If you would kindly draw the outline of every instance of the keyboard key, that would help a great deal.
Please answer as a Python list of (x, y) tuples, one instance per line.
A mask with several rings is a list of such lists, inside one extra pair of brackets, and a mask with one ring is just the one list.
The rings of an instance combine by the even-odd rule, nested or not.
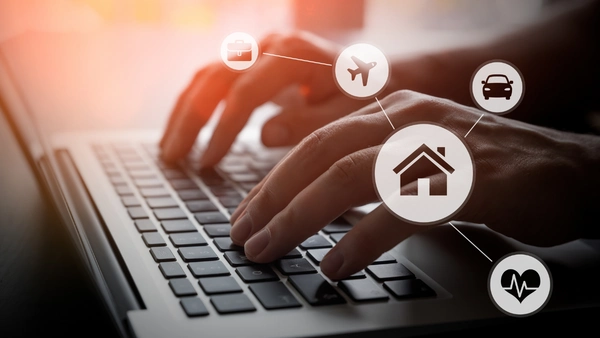
[(172, 220), (162, 221), (161, 224), (166, 233), (181, 232), (185, 232), (196, 231), (196, 229), (192, 222), (186, 219), (181, 219), (183, 220)]
[(431, 297), (436, 295), (435, 291), (432, 289), (421, 280), (419, 279), (405, 279), (407, 280), (389, 281), (383, 284), (386, 289), (391, 292), (394, 297), (401, 299), (409, 298), (426, 297)]
[(206, 246), (191, 246), (189, 247), (182, 247), (178, 249), (178, 251), (183, 260), (187, 262), (216, 260), (219, 258), (214, 251), (210, 247)]
[(151, 231), (156, 231), (156, 228), (153, 222), (149, 219), (139, 219), (134, 222), (135, 225), (139, 233)]
[(141, 170), (148, 170), (150, 169), (145, 163), (142, 158), (136, 155), (137, 156), (119, 156), (122, 161), (124, 166), (128, 171)]
[(159, 188), (141, 188), (140, 191), (141, 195), (146, 198), (153, 197), (170, 196), (170, 193), (163, 187)]
[(344, 232), (344, 233), (349, 231), (352, 229), (352, 225), (344, 219), (340, 217), (332, 222), (328, 225), (323, 228), (322, 231), (329, 234), (334, 233), (340, 233)]
[(189, 211), (194, 213), (197, 212), (218, 211), (218, 209), (216, 205), (210, 201), (208, 200), (194, 200), (186, 203), (186, 205)]
[(238, 294), (234, 294), (220, 295), (211, 297), (211, 302), (217, 311), (222, 314), (231, 313), (243, 312), (254, 311), (256, 310), (254, 306), (246, 295), (242, 293)]
[(365, 274), (364, 270), (361, 270), (343, 279), (359, 279), (366, 278), (366, 274)]
[(287, 254), (282, 257), (283, 258), (287, 259), (288, 258), (301, 258), (302, 256), (301, 252), (296, 248), (294, 248)]
[(126, 185), (118, 185), (120, 186), (115, 186), (115, 189), (118, 195), (122, 196), (127, 195), (131, 195), (133, 194), (133, 190)]
[(180, 303), (182, 307), (188, 316), (192, 317), (199, 316), (205, 316), (209, 314), (209, 313), (202, 301), (197, 297), (187, 297), (181, 299)]
[(382, 264), (395, 263), (397, 262), (395, 258), (390, 254), (386, 252), (379, 257), (373, 262), (370, 264)]
[(199, 262), (189, 263), (188, 266), (193, 275), (197, 278), (203, 277), (218, 276), (223, 276), (230, 275), (229, 271), (223, 263), (219, 261), (207, 261), (205, 262)]
[(121, 199), (122, 202), (125, 207), (130, 207), (139, 206), (141, 205), (138, 199), (134, 196), (125, 196), (121, 197)]
[(253, 189), (256, 185), (257, 184), (253, 182), (251, 183), (241, 183), (240, 185), (242, 188), (243, 189), (248, 192)]
[(242, 266), (252, 265), (256, 263), (254, 263), (249, 260), (243, 253), (244, 252), (236, 251), (228, 251), (224, 253), (225, 258), (229, 263), (232, 267)]
[(141, 207), (128, 207), (127, 210), (131, 218), (133, 219), (148, 218), (148, 216), (145, 210)]
[(177, 279), (173, 279), (169, 280), (169, 285), (171, 288), (174, 294), (179, 297), (184, 296), (192, 296), (197, 294), (197, 293), (190, 281), (186, 278), (175, 278)]
[(403, 279), (414, 278), (414, 274), (407, 269), (403, 264), (399, 263), (392, 264), (388, 264), (372, 265), (367, 267), (367, 271), (378, 281), (385, 281), (399, 279)]
[(196, 188), (197, 189), (190, 189), (178, 190), (177, 192), (179, 196), (183, 201), (202, 200), (207, 200), (208, 198), (206, 194), (200, 190)]
[(115, 167), (106, 167), (105, 165), (105, 173), (109, 176), (117, 176), (121, 174), (119, 170)]
[(303, 250), (322, 248), (331, 248), (332, 244), (323, 237), (322, 236), (317, 234), (310, 237), (300, 244), (300, 248), (305, 249)]
[(207, 295), (227, 293), (232, 293), (241, 292), (242, 289), (234, 278), (230, 276), (223, 277), (218, 277), (202, 278), (197, 281)]
[(170, 261), (175, 261), (176, 259), (169, 248), (162, 246), (164, 247), (153, 247), (149, 250), (153, 258), (157, 263), (161, 262)]
[(268, 282), (266, 283), (259, 283), (248, 286), (252, 292), (266, 309), (277, 309), (286, 308), (301, 307), (301, 305), (296, 298), (282, 282)]
[(188, 178), (188, 177), (183, 171), (179, 169), (174, 169), (166, 168), (162, 170), (162, 172), (166, 179), (170, 180), (173, 179), (179, 179)]
[(221, 184), (224, 180), (217, 171), (213, 168), (202, 168), (198, 173), (199, 175), (202, 179), (205, 184), (210, 186), (215, 185)]
[(163, 263), (159, 263), (159, 268), (163, 274), (165, 278), (169, 279), (172, 278), (182, 277), (186, 277), (185, 273), (179, 264), (180, 263), (174, 262), (161, 262)]
[(148, 204), (151, 209), (158, 208), (177, 207), (178, 205), (177, 203), (173, 198), (169, 197), (153, 197), (151, 198), (147, 198), (146, 201)]
[(167, 245), (163, 238), (162, 235), (157, 232), (144, 232), (142, 235), (143, 240), (148, 247), (163, 246)]
[(331, 239), (336, 243), (337, 243), (347, 234), (345, 233), (332, 233), (330, 236)]
[(134, 183), (137, 187), (142, 188), (146, 188), (161, 187), (163, 184), (161, 180), (157, 179), (149, 179), (141, 178), (139, 179), (134, 179)]
[(243, 198), (239, 197), (224, 196), (226, 197), (221, 197), (219, 198), (219, 202), (226, 208), (231, 208), (236, 207), (242, 202)]
[(187, 216), (182, 209), (181, 209), (177, 207), (175, 208), (171, 208), (155, 209), (154, 211), (154, 215), (155, 215), (157, 219), (162, 220), (183, 219), (188, 217)]
[(175, 179), (169, 180), (169, 181), (171, 185), (174, 190), (193, 189), (199, 188), (195, 182), (188, 178), (189, 179)]
[(345, 299), (319, 274), (303, 274), (301, 275), (294, 275), (289, 277), (288, 279), (291, 283), (305, 299), (309, 304), (317, 306), (320, 305), (329, 305), (346, 303)]
[(253, 182), (260, 181), (261, 179), (257, 174), (248, 172), (249, 173), (233, 173), (229, 175), (229, 178), (234, 181), (241, 183), (248, 182)]
[(231, 225), (228, 223), (223, 223), (219, 224), (212, 224), (206, 225), (203, 227), (204, 229), (210, 237), (229, 237), (230, 233)]
[(214, 243), (220, 251), (224, 252), (227, 251), (243, 251), (243, 247), (235, 245), (232, 241), (230, 237), (218, 237), (213, 240)]
[(238, 160), (230, 161), (234, 163), (230, 163), (224, 164), (226, 163), (221, 163), (220, 166), (221, 170), (227, 173), (244, 173), (249, 171), (247, 165), (246, 165), (242, 162)]
[(151, 170), (133, 170), (129, 172), (130, 176), (135, 179), (157, 179), (157, 177), (155, 173)]
[(214, 187), (210, 187), (211, 191), (215, 196), (220, 197), (238, 197), (242, 196), (232, 187), (226, 186), (220, 186), (216, 187), (212, 186)]
[(279, 280), (279, 278), (273, 270), (267, 265), (252, 265), (250, 266), (242, 266), (237, 268), (236, 271), (243, 281), (247, 283), (255, 282), (268, 281), (272, 281)]
[(268, 171), (272, 169), (273, 168), (273, 164), (269, 162), (252, 162), (250, 165), (251, 168), (255, 170), (262, 171)]
[(171, 241), (176, 247), (187, 246), (194, 246), (207, 245), (207, 243), (203, 236), (198, 232), (186, 232), (184, 233), (174, 233), (169, 236)]
[(221, 213), (219, 212), (202, 212), (200, 213), (195, 213), (195, 217), (198, 222), (203, 225), (206, 224), (225, 223), (229, 221), (227, 217)]
[(113, 185), (117, 186), (118, 185), (123, 185), (127, 184), (127, 182), (122, 176), (118, 175), (112, 175), (114, 176), (110, 176), (109, 179)]
[(355, 301), (359, 302), (364, 301), (369, 301), (388, 300), (389, 297), (385, 291), (378, 285), (371, 280), (364, 278), (366, 279), (344, 280), (338, 283), (338, 286)]
[(319, 266), (321, 262), (330, 249), (313, 249), (307, 251), (307, 256), (314, 262)]
[(288, 275), (300, 274), (309, 273), (317, 273), (316, 269), (304, 258), (296, 258), (292, 259), (282, 259), (278, 261), (277, 266), (278, 268), (283, 274)]

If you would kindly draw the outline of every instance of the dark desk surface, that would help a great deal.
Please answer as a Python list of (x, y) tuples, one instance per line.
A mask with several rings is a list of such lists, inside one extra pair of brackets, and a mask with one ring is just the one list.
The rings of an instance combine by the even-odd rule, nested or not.
[(116, 336), (112, 324), (92, 286), (67, 232), (44, 199), (37, 181), (18, 145), (4, 115), (0, 114), (0, 337), (15, 337), (55, 336), (68, 337), (82, 335), (78, 328), (93, 328), (94, 336)]

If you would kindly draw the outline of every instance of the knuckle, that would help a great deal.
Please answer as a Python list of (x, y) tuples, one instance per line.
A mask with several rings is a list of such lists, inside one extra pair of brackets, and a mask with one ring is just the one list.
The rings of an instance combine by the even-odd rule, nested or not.
[(283, 210), (285, 211), (280, 214), (283, 218), (283, 224), (287, 224), (292, 226), (297, 225), (302, 218), (303, 213), (301, 209), (300, 211), (298, 207), (295, 203), (291, 203)]
[(300, 32), (294, 32), (285, 36), (282, 40), (282, 47), (289, 51), (293, 52), (294, 51), (298, 51), (302, 50), (306, 48), (306, 41)]
[(269, 184), (265, 184), (260, 190), (260, 191), (254, 199), (253, 204), (260, 209), (264, 208), (266, 206), (275, 205), (280, 200)]
[(270, 52), (283, 54), (284, 53), (303, 54), (308, 48), (309, 50), (311, 44), (303, 32), (293, 32), (285, 35), (277, 34), (269, 37), (269, 43), (265, 49)]
[(353, 155), (348, 155), (339, 160), (332, 165), (329, 170), (329, 174), (338, 182), (342, 183), (350, 183), (354, 182), (357, 178), (357, 169), (358, 165)]
[(447, 116), (448, 108), (450, 101), (438, 98), (432, 96), (409, 90), (399, 90), (387, 96), (385, 104), (394, 107), (393, 112), (396, 113), (412, 115), (429, 120), (439, 122)]
[(402, 89), (394, 92), (388, 95), (384, 100), (394, 102), (399, 100), (403, 101), (408, 100), (413, 100), (419, 97), (419, 96), (423, 96), (423, 94), (410, 90), (406, 89)]
[(315, 153), (325, 146), (328, 136), (328, 132), (326, 128), (321, 128), (313, 132), (303, 139), (303, 141), (296, 147), (295, 151), (295, 155), (301, 158), (313, 157)]

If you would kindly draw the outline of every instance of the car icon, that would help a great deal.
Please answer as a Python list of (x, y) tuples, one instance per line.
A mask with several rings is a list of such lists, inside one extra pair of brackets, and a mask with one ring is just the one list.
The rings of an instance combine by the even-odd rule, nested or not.
[(491, 97), (497, 98), (499, 97), (503, 97), (507, 100), (509, 100), (512, 94), (512, 87), (513, 81), (508, 79), (507, 75), (499, 74), (490, 74), (485, 81), (482, 81), (483, 87), (483, 94), (486, 101)]

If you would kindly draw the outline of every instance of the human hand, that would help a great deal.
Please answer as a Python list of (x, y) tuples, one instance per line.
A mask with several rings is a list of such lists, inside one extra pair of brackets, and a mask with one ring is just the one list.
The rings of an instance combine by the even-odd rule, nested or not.
[[(597, 137), (564, 133), (493, 115), (486, 114), (465, 140), (473, 155), (476, 178), (471, 196), (462, 209), (455, 215), (454, 219), (485, 224), (492, 229), (526, 243), (545, 246), (558, 244), (586, 235), (588, 230), (583, 228), (585, 217), (593, 214), (594, 202), (598, 200), (598, 189), (589, 189), (589, 183), (598, 187), (597, 171), (600, 143)], [(246, 256), (253, 261), (263, 264), (279, 258), (351, 207), (376, 201), (377, 197), (372, 179), (373, 164), (381, 144), (392, 131), (389, 123), (377, 104), (373, 104), (313, 132), (291, 151), (264, 180), (251, 191), (232, 216), (231, 238), (237, 245), (244, 245)], [(332, 279), (343, 278), (365, 267), (382, 254), (412, 234), (428, 228), (403, 222), (380, 206), (357, 223), (327, 255), (321, 263), (321, 270)], [(380, 101), (396, 128), (414, 122), (435, 122), (464, 136), (481, 115), (481, 111), (446, 100), (408, 91), (398, 91)]]
[[(225, 100), (225, 107), (208, 145), (201, 158), (201, 166), (211, 166), (216, 164), (227, 152), (255, 108), (275, 97), (283, 91), (289, 92), (289, 88), (299, 88), (302, 96), (301, 100), (291, 100), (294, 104), (284, 105), (282, 111), (263, 126), (262, 137), (263, 143), (268, 146), (285, 146), (295, 144), (311, 132), (324, 125), (361, 107), (364, 103), (346, 97), (340, 93), (334, 82), (331, 67), (267, 56), (260, 56), (253, 68), (243, 73), (231, 71), (220, 62), (213, 63), (199, 71), (185, 91), (181, 94), (168, 123), (165, 133), (160, 143), (163, 160), (174, 161), (183, 157), (189, 152), (199, 132), (209, 119), (219, 102)], [(270, 35), (260, 43), (262, 52), (328, 63), (332, 63), (339, 50), (337, 45), (307, 33), (298, 33), (290, 35)]]

